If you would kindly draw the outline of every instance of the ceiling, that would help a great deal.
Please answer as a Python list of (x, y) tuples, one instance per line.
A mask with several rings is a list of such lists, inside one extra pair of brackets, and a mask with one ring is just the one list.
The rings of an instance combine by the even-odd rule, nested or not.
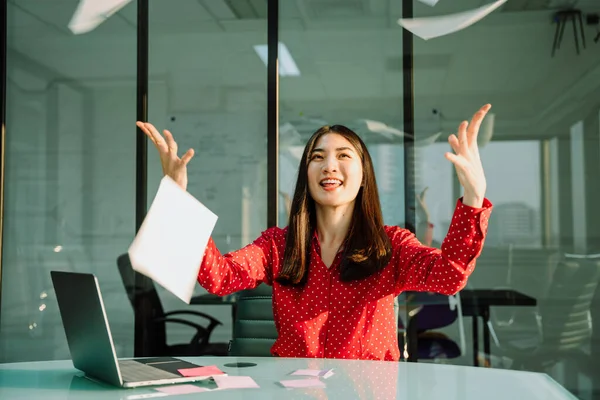
[[(551, 22), (555, 11), (567, 7), (580, 8), (584, 14), (600, 11), (598, 0), (509, 0), (502, 7), (480, 22), (460, 32), (428, 41), (414, 38), (414, 78), (416, 130), (451, 129), (485, 102), (493, 103), (498, 137), (527, 137), (565, 133), (574, 119), (599, 107), (600, 65), (600, 44), (592, 42), (598, 27), (584, 25), (587, 48), (576, 55), (571, 21), (565, 31), (561, 46), (553, 59), (550, 55), (556, 25)], [(377, 120), (396, 126), (401, 123), (403, 110), (402, 63), (402, 28), (395, 23), (402, 15), (402, 2), (398, 0), (290, 0), (280, 2), (280, 39), (289, 49), (301, 72), (301, 77), (281, 77), (280, 82), (281, 120), (308, 118), (337, 122), (362, 118)], [(150, 0), (150, 79), (167, 83), (169, 112), (228, 111), (243, 108), (263, 110), (266, 106), (266, 69), (252, 47), (267, 42), (266, 0)], [(76, 36), (66, 28), (78, 2), (73, 0), (9, 0), (9, 57), (20, 62), (9, 63), (9, 72), (23, 87), (33, 89), (46, 84), (27, 63), (36, 62), (44, 71), (88, 85), (97, 84), (135, 84), (136, 62), (136, 5), (133, 1), (92, 32)], [(418, 17), (441, 15), (467, 10), (489, 3), (481, 0), (442, 0), (433, 8), (414, 0), (414, 15)]]

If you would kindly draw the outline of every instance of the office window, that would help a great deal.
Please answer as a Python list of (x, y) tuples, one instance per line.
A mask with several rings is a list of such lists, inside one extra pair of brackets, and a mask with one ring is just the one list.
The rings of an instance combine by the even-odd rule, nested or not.
[[(266, 2), (255, 8), (248, 8), (234, 2), (223, 3), (207, 2), (175, 2), (168, 0), (151, 0), (149, 32), (150, 59), (149, 70), (149, 120), (160, 130), (169, 129), (178, 143), (181, 155), (190, 148), (195, 149), (195, 155), (188, 165), (188, 191), (219, 217), (212, 235), (214, 240), (222, 254), (241, 248), (256, 239), (267, 226), (267, 69), (255, 48), (267, 43)], [(166, 311), (185, 308), (206, 313), (222, 321), (210, 338), (211, 342), (226, 343), (232, 336), (231, 306), (197, 305), (187, 306), (169, 292), (156, 285)], [(152, 201), (163, 175), (156, 149), (149, 142), (148, 165), (148, 202)], [(170, 343), (188, 343), (195, 331), (181, 325), (167, 324), (167, 336)], [(197, 285), (195, 295), (207, 294), (205, 290)]]
[[(7, 117), (3, 245), (2, 250), (2, 317), (0, 321), (0, 362), (65, 359), (70, 357), (50, 277), (50, 270), (91, 272), (97, 275), (105, 298), (105, 304), (118, 355), (132, 355), (133, 331), (133, 315), (116, 266), (116, 257), (126, 251), (135, 231), (135, 129), (136, 79), (136, 20), (125, 13), (119, 13), (89, 33), (75, 36), (67, 27), (77, 5), (74, 1), (54, 2), (34, 0), (8, 3), (7, 96)], [(131, 3), (127, 8), (135, 15), (136, 5)]]
[(355, 2), (281, 2), (279, 28), (280, 52), (280, 140), (279, 183), (281, 192), (279, 226), (287, 226), (286, 197), (293, 197), (301, 153), (309, 137), (321, 126), (339, 124), (344, 125), (358, 133), (367, 145), (373, 161), (386, 224), (404, 224), (404, 180), (402, 54), (402, 31), (390, 23), (392, 16), (400, 16), (400, 4), (359, 4)]
[[(494, 289), (514, 291), (535, 299), (537, 306), (490, 306), (491, 326), (496, 334), (497, 342), (491, 337), (491, 367), (545, 371), (582, 399), (591, 399), (598, 390), (598, 376), (583, 360), (597, 358), (600, 339), (590, 323), (599, 312), (597, 281), (595, 256), (600, 248), (599, 179), (600, 131), (598, 127), (598, 81), (595, 77), (600, 63), (600, 54), (590, 41), (590, 30), (583, 26), (588, 44), (584, 50), (579, 31), (566, 30), (558, 49), (551, 48), (559, 19), (551, 19), (555, 10), (547, 5), (507, 2), (487, 17), (466, 29), (426, 41), (414, 36), (415, 124), (417, 131), (442, 132), (429, 153), (417, 153), (417, 164), (434, 167), (444, 162), (442, 154), (450, 148), (445, 142), (449, 134), (455, 133), (461, 121), (468, 120), (484, 104), (491, 103), (493, 107), (482, 125), (479, 137), (480, 153), (487, 179), (487, 196), (494, 205), (485, 245), (466, 289)], [(482, 6), (469, 1), (441, 2), (432, 7), (420, 1), (413, 1), (415, 18), (451, 14)], [(459, 190), (456, 178), (451, 186), (441, 177), (436, 183), (442, 190), (431, 201), (451, 205), (443, 208), (446, 221), (450, 219)], [(475, 356), (484, 362), (483, 346), (473, 355), (470, 318), (465, 318), (466, 351), (450, 362), (469, 365)], [(597, 12), (592, 5), (577, 4), (582, 11), (585, 24), (586, 15)], [(546, 356), (526, 359), (528, 345)], [(458, 340), (456, 328), (441, 329), (453, 340)], [(579, 35), (578, 50), (574, 35)]]

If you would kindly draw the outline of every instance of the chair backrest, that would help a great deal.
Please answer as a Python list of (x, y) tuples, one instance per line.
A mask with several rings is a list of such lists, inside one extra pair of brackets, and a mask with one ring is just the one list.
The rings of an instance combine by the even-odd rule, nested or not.
[[(411, 300), (409, 301), (415, 305), (423, 304), (414, 316), (419, 331), (424, 331), (442, 328), (450, 325), (456, 321), (458, 317), (458, 309), (456, 306), (456, 299), (452, 296), (443, 295), (430, 292), (410, 292)], [(434, 298), (435, 302), (430, 300)]]
[[(135, 302), (139, 300), (141, 296), (152, 305), (155, 310), (157, 315), (164, 315), (164, 310), (160, 298), (152, 280), (136, 272), (132, 266), (128, 254), (121, 254), (117, 260), (117, 264), (121, 278), (132, 306), (135, 308)], [(137, 282), (136, 281), (136, 274), (138, 275)]]
[[(410, 296), (408, 302), (412, 304), (415, 308), (408, 312), (413, 316), (410, 319), (409, 327), (405, 327), (400, 317), (398, 328), (411, 330), (415, 329), (417, 333), (443, 328), (451, 325), (455, 322), (458, 322), (458, 326), (460, 354), (465, 354), (466, 348), (466, 341), (460, 293), (453, 295), (445, 295), (429, 292), (411, 292), (406, 294)], [(396, 310), (396, 301), (394, 307)]]
[(229, 354), (233, 356), (271, 356), (270, 352), (271, 348), (278, 336), (274, 320), (272, 306), (272, 288), (265, 284), (261, 284), (257, 288), (240, 292), (237, 300), (236, 315), (234, 325), (233, 338), (230, 344)]
[(136, 329), (140, 329), (143, 334), (144, 354), (151, 355), (155, 355), (161, 353), (166, 345), (166, 323), (156, 322), (165, 315), (160, 298), (152, 280), (140, 274), (137, 280), (135, 271), (132, 267), (128, 254), (122, 254), (117, 259), (117, 265), (126, 291), (136, 317), (135, 325)]
[(592, 332), (592, 327), (590, 310), (592, 300), (600, 278), (600, 260), (585, 258), (566, 258), (559, 261), (556, 266), (551, 283), (545, 298), (540, 300), (539, 307), (541, 318), (541, 327), (543, 338), (542, 346), (549, 347), (554, 351), (566, 351), (578, 348), (589, 343)]

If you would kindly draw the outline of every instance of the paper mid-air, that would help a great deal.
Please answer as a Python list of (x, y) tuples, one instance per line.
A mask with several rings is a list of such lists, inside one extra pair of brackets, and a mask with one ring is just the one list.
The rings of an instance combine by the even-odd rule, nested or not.
[(75, 34), (82, 34), (93, 30), (103, 22), (126, 5), (132, 1), (130, 0), (81, 0), (77, 8), (68, 25), (69, 29)]
[[(406, 29), (418, 36), (426, 40), (450, 34), (466, 28), (480, 20), (492, 12), (508, 0), (499, 0), (495, 2), (472, 10), (441, 16), (419, 18), (399, 19), (398, 23)], [(132, 1), (130, 0), (81, 0), (68, 26), (71, 31), (75, 34), (81, 34), (89, 32), (97, 27), (115, 13)], [(418, 0), (433, 7), (439, 0)]]
[(452, 14), (439, 16), (418, 18), (399, 19), (398, 23), (403, 27), (414, 34), (426, 40), (450, 34), (466, 28), (477, 22), (504, 4), (508, 0), (498, 0), (496, 2), (470, 10)]
[(185, 302), (189, 304), (195, 288), (200, 267), (206, 247), (217, 220), (217, 216), (190, 194), (177, 185), (171, 178), (165, 176), (161, 182), (156, 195), (140, 228), (128, 250), (129, 256), (133, 269), (151, 279)]

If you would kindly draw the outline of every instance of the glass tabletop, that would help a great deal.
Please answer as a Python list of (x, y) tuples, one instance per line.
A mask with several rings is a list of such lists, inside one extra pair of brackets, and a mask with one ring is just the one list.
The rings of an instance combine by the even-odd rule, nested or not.
[[(202, 393), (202, 398), (219, 399), (275, 398), (297, 399), (312, 398), (368, 399), (477, 400), (523, 399), (534, 400), (577, 400), (569, 392), (545, 374), (496, 369), (421, 363), (318, 359), (257, 358), (228, 357), (182, 357), (182, 359), (204, 366), (215, 365), (229, 375), (250, 376), (260, 387), (255, 389), (208, 390)], [(82, 373), (74, 369), (70, 361), (0, 364), (0, 398), (5, 399), (110, 399), (131, 400), (168, 396), (154, 387), (123, 389), (92, 381), (84, 377)], [(323, 370), (333, 368), (334, 375), (322, 381), (326, 388), (285, 389), (278, 381), (292, 379), (308, 379), (289, 375), (294, 371), (301, 369)], [(255, 363), (253, 367), (240, 368), (224, 366), (231, 363)], [(215, 383), (193, 383), (200, 388), (215, 389)], [(177, 395), (176, 399), (198, 398), (199, 393)]]

